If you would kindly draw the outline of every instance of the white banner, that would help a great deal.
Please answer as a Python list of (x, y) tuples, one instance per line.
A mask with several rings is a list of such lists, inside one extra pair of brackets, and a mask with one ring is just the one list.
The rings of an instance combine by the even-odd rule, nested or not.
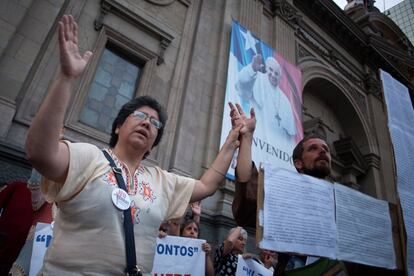
[(38, 275), (37, 274), (42, 266), (45, 253), (52, 240), (53, 234), (51, 224), (43, 223), (37, 223), (33, 243), (33, 247), (30, 265), (30, 276)]
[(155, 254), (153, 268), (151, 275), (155, 276), (168, 275), (181, 275), (190, 276), (205, 275), (205, 259), (206, 255), (202, 248), (202, 244), (206, 242), (205, 240), (187, 238), (171, 236), (168, 236), (164, 238), (157, 238), (156, 252)]
[(414, 163), (411, 155), (414, 150), (414, 131), (412, 126), (414, 118), (414, 112), (408, 89), (386, 72), (381, 70), (380, 72), (387, 109), (388, 119), (388, 126), (390, 131), (395, 157), (397, 180), (397, 185), (407, 236), (407, 275), (414, 275), (414, 210), (413, 206), (414, 194), (414, 183), (412, 179), (412, 173), (414, 170)]
[(391, 219), (388, 204), (386, 201), (379, 200), (359, 192), (343, 185), (337, 183), (334, 185), (335, 191), (336, 213), (338, 236), (338, 246), (337, 258), (343, 260), (381, 267), (392, 269), (396, 269), (396, 260), (394, 250)]
[(336, 250), (336, 233), (333, 185), (326, 181), (273, 166), (265, 165), (265, 187), (264, 207), (264, 222), (263, 239), (261, 242), (261, 248), (285, 252), (295, 252), (310, 255), (320, 256), (334, 259)]
[(307, 255), (324, 257), (341, 260), (388, 268), (395, 268), (395, 257), (392, 236), (392, 226), (387, 202), (379, 200), (337, 183), (333, 184), (317, 178), (268, 165), (264, 166), (264, 194), (263, 239), (260, 243), (260, 248), (283, 252), (294, 252)]
[(236, 273), (236, 276), (272, 276), (273, 272), (266, 268), (262, 265), (252, 259), (243, 259), (242, 255), (238, 255), (238, 261)]

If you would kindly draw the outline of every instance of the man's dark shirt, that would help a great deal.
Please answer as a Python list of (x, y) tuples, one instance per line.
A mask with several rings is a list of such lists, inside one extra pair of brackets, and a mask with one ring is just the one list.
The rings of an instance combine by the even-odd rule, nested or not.
[[(236, 181), (235, 190), (235, 196), (232, 205), (232, 210), (234, 218), (238, 225), (244, 227), (256, 227), (256, 217), (257, 201), (258, 179), (258, 171), (254, 163), (252, 163), (252, 175), (250, 181), (242, 183)], [(236, 177), (237, 180), (237, 174)]]

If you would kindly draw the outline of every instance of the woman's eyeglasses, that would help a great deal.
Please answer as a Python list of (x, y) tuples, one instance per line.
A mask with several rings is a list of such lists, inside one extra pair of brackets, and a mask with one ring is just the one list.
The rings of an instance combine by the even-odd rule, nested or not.
[(157, 119), (151, 116), (144, 112), (140, 111), (134, 111), (131, 115), (135, 117), (140, 120), (144, 120), (148, 118), (149, 118), (149, 122), (157, 129), (158, 129), (162, 128), (163, 124)]

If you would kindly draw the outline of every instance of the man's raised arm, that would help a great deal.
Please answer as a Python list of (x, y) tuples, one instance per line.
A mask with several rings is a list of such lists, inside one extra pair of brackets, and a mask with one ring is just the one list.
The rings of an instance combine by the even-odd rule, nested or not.
[(239, 137), (240, 141), (239, 153), (237, 159), (236, 176), (235, 195), (232, 206), (233, 215), (238, 225), (255, 227), (256, 214), (257, 174), (257, 170), (253, 164), (251, 151), (254, 131), (256, 125), (256, 121), (254, 109), (250, 109), (250, 118), (247, 118), (244, 112), (239, 104), (234, 105), (230, 103), (232, 125), (242, 124)]

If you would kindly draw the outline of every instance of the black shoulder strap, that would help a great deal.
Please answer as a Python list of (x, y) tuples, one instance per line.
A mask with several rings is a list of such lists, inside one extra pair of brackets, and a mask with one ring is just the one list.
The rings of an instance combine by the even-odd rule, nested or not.
[[(125, 237), (127, 265), (126, 272), (127, 275), (136, 275), (140, 276), (142, 275), (136, 264), (136, 256), (135, 247), (134, 232), (131, 213), (131, 209), (130, 207), (122, 212), (124, 212), (124, 227)], [(117, 181), (120, 188), (127, 192), (125, 183), (123, 178), (121, 169), (116, 166), (114, 161), (107, 151), (103, 150), (102, 151), (109, 163), (113, 171)]]

